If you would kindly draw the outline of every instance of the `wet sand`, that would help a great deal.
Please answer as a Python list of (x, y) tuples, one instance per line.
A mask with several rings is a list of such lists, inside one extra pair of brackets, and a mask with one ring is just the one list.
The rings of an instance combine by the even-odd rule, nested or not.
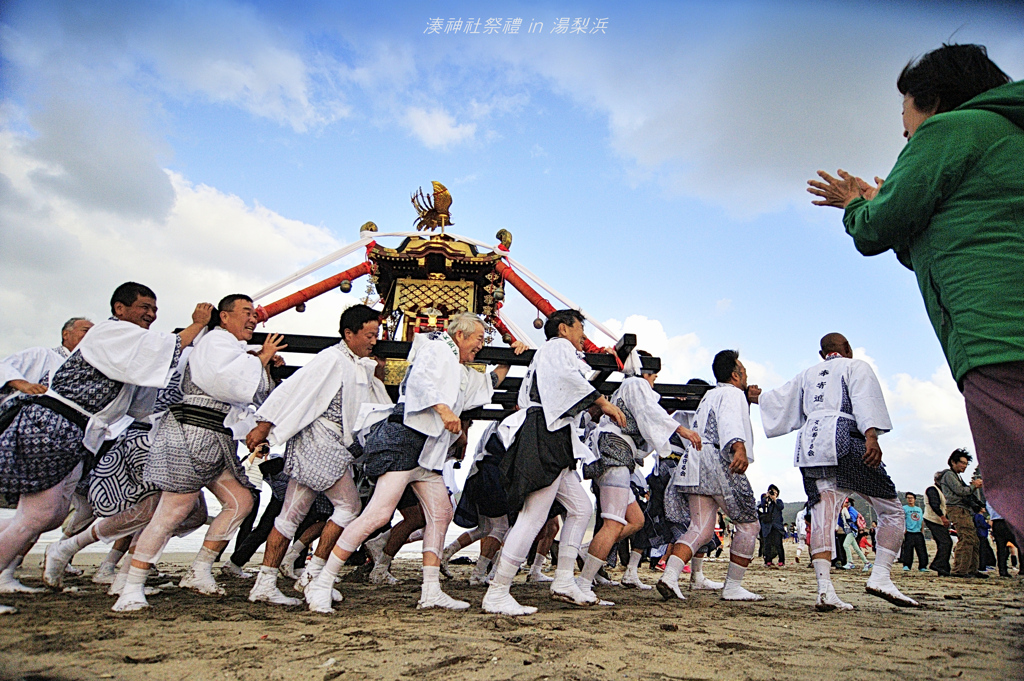
[[(896, 574), (898, 586), (925, 606), (919, 609), (901, 609), (864, 593), (864, 574), (834, 570), (837, 591), (857, 608), (849, 613), (814, 613), (815, 576), (805, 562), (774, 571), (754, 564), (744, 585), (768, 597), (761, 603), (726, 603), (710, 592), (691, 593), (688, 601), (663, 602), (656, 592), (599, 586), (600, 596), (616, 602), (615, 608), (581, 608), (549, 601), (547, 587), (515, 581), (513, 596), (540, 609), (538, 615), (517, 619), (484, 614), (478, 609), (484, 589), (467, 586), (471, 565), (453, 565), (455, 580), (444, 583), (445, 591), (472, 604), (469, 612), (416, 611), (420, 574), (417, 561), (396, 560), (393, 571), (404, 583), (392, 588), (345, 581), (339, 586), (346, 598), (334, 616), (247, 602), (249, 583), (217, 576), (229, 593), (223, 598), (204, 597), (173, 587), (150, 599), (150, 611), (121, 615), (109, 611), (114, 600), (88, 579), (100, 555), (76, 558), (87, 574), (65, 581), (78, 592), (0, 596), (0, 603), (18, 605), (20, 614), (0, 617), (0, 679), (224, 679), (228, 680), (465, 679), (679, 680), (726, 679), (1024, 679), (1024, 597), (1021, 579), (951, 580), (913, 572)], [(161, 567), (169, 577), (150, 581), (150, 586), (178, 581), (190, 556), (168, 555)], [(727, 563), (722, 559), (704, 564), (707, 576), (722, 580)], [(22, 570), (23, 582), (38, 586), (38, 568), (34, 564)], [(652, 585), (659, 575), (644, 568), (640, 577)]]

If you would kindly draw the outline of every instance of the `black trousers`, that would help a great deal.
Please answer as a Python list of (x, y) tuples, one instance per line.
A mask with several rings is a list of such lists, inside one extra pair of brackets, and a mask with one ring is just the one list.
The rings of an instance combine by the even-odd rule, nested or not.
[(778, 557), (780, 565), (785, 563), (785, 555), (783, 545), (783, 535), (780, 530), (773, 528), (764, 539), (765, 546), (764, 553), (764, 559), (766, 564), (772, 562)]
[(993, 551), (989, 537), (979, 537), (980, 543), (980, 555), (979, 570), (985, 570), (985, 569), (996, 565), (996, 557)]
[(948, 575), (951, 569), (950, 560), (953, 544), (951, 537), (947, 528), (940, 524), (925, 520), (925, 524), (931, 532), (933, 538), (937, 545), (937, 549), (936, 554), (929, 567), (937, 572), (944, 575)]
[(917, 556), (919, 569), (927, 568), (928, 564), (928, 555), (924, 536), (922, 532), (906, 532), (903, 544), (901, 561), (904, 567), (912, 568), (913, 564), (915, 551)]
[(845, 534), (841, 534), (837, 532), (835, 536), (836, 559), (832, 561), (832, 566), (839, 568), (847, 564), (847, 556), (844, 545), (845, 538)]
[(996, 543), (996, 565), (1001, 576), (1008, 576), (1008, 567), (1007, 563), (1009, 555), (1008, 543), (1012, 543), (1019, 548), (1012, 531), (1004, 519), (997, 519), (992, 521), (992, 536)]
[(258, 515), (260, 503), (260, 491), (251, 491), (253, 498), (253, 505), (251, 510), (238, 527), (235, 538), (235, 546), (241, 545), (251, 531)]

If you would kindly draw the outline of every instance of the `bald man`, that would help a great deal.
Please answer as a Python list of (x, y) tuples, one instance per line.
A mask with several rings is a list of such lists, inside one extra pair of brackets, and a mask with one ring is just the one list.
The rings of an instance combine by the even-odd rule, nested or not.
[(866, 592), (900, 606), (913, 607), (919, 604), (901, 593), (892, 582), (890, 569), (901, 548), (904, 534), (904, 514), (893, 483), (884, 468), (878, 437), (892, 428), (878, 379), (867, 362), (854, 359), (850, 343), (841, 333), (829, 333), (820, 340), (820, 353), (823, 361), (800, 374), (784, 386), (772, 391), (751, 390), (750, 400), (759, 404), (766, 435), (770, 438), (798, 430), (795, 464), (801, 471), (811, 513), (811, 552), (818, 583), (817, 611), (852, 610), (853, 606), (840, 600), (836, 594), (829, 575), (830, 562), (834, 552), (834, 526), (844, 500), (855, 492), (867, 501), (878, 514), (876, 561), (866, 585)]

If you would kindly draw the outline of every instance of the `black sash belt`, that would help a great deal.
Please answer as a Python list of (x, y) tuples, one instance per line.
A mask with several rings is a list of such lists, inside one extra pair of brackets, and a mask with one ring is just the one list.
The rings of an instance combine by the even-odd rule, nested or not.
[(0, 433), (6, 430), (16, 418), (21, 409), (30, 404), (35, 404), (43, 407), (58, 414), (74, 424), (84, 432), (89, 420), (88, 416), (56, 399), (46, 395), (41, 395), (18, 401), (17, 405), (6, 411), (0, 418)]
[(232, 431), (224, 426), (225, 413), (211, 408), (187, 404), (176, 404), (168, 409), (179, 423), (206, 429), (223, 434), (232, 435)]

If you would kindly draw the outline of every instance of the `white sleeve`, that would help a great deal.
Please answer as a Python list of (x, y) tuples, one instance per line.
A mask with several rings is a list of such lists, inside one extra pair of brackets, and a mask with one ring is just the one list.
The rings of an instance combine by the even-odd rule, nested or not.
[(215, 330), (204, 338), (190, 355), (189, 365), (193, 382), (210, 397), (216, 400), (230, 404), (251, 404), (262, 377), (263, 365), (259, 358), (249, 354), (227, 333), (219, 333)]
[(746, 443), (748, 441), (747, 424), (749, 420), (749, 407), (744, 392), (738, 389), (733, 389), (726, 392), (720, 404), (721, 413), (717, 414), (720, 449), (724, 452), (728, 451), (727, 444), (739, 441)]
[(680, 424), (674, 419), (659, 405), (657, 393), (641, 378), (642, 384), (629, 380), (624, 383), (622, 396), (634, 418), (644, 440), (660, 455), (666, 456), (670, 454), (669, 440)]
[(803, 411), (802, 403), (803, 397), (803, 376), (802, 374), (777, 389), (763, 392), (759, 398), (760, 415), (767, 437), (771, 438), (783, 435), (801, 428), (806, 420)]
[(23, 380), (32, 383), (38, 383), (43, 380), (48, 370), (49, 349), (41, 347), (34, 347), (15, 353), (0, 361), (0, 387), (13, 380)]
[(850, 364), (850, 379), (849, 390), (853, 408), (853, 414), (856, 420), (858, 429), (863, 433), (872, 428), (882, 432), (892, 431), (892, 424), (886, 406), (881, 387), (873, 370), (865, 361), (855, 360)]
[(460, 374), (461, 366), (447, 345), (439, 341), (430, 341), (418, 350), (418, 355), (410, 368), (405, 387), (405, 409), (407, 414), (423, 411), (439, 404), (454, 408), (459, 393), (461, 380)]

